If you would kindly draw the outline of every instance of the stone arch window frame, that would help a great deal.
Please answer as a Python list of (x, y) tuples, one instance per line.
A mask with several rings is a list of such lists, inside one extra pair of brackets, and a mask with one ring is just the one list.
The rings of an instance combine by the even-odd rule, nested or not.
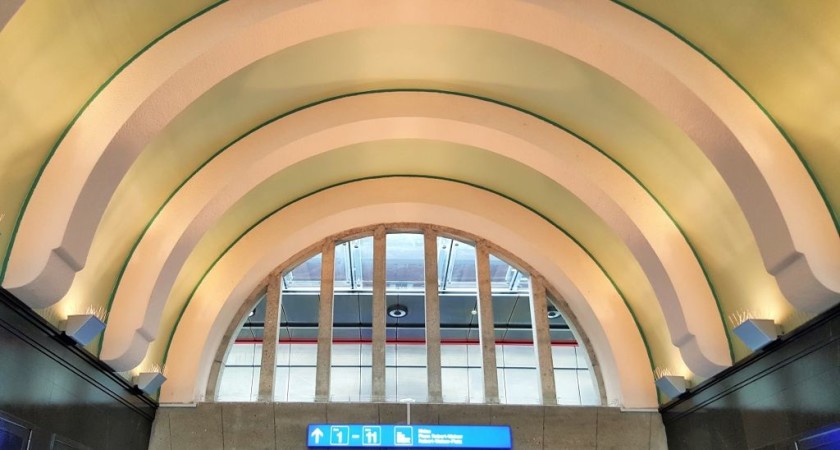
[[(435, 240), (439, 237), (457, 240), (485, 248), (488, 255), (494, 255), (518, 270), (527, 273), (545, 289), (546, 304), (555, 307), (563, 316), (580, 347), (582, 347), (594, 381), (600, 405), (607, 405), (603, 376), (601, 372), (597, 357), (584, 330), (577, 326), (578, 321), (561, 294), (533, 267), (510, 252), (490, 241), (474, 233), (434, 224), (397, 222), (371, 225), (349, 229), (326, 237), (308, 246), (276, 267), (256, 285), (236, 313), (236, 320), (230, 322), (213, 359), (205, 393), (207, 401), (216, 401), (224, 369), (224, 363), (236, 340), (236, 335), (260, 300), (268, 294), (269, 289), (279, 289), (283, 274), (293, 269), (330, 246), (334, 249), (336, 245), (357, 239), (373, 236), (378, 233), (386, 234), (406, 233), (431, 234)], [(274, 369), (265, 374), (261, 369), (258, 401), (273, 402)], [(274, 347), (271, 352), (263, 348), (263, 359), (269, 355), (272, 369), (274, 364)], [(430, 394), (429, 403), (436, 403), (439, 399), (432, 399)], [(334, 276), (334, 260), (331, 272)], [(541, 405), (550, 406), (544, 400)], [(329, 401), (316, 399), (315, 402)]]

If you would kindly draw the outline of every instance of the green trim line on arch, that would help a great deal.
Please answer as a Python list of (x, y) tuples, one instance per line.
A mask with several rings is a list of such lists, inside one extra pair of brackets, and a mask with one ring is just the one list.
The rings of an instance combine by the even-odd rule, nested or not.
[[(219, 0), (188, 17), (159, 35), (134, 54), (98, 87), (67, 125), (51, 149), (38, 171), (19, 209), (4, 257), (0, 266), (0, 282), (4, 279), (8, 263), (21, 222), (36, 187), (46, 167), (69, 131), (86, 109), (111, 82), (128, 66), (153, 46), (175, 31), (199, 17), (230, 0)], [(812, 169), (803, 156), (791, 138), (775, 119), (753, 95), (730, 73), (719, 63), (694, 43), (657, 19), (625, 3), (621, 0), (610, 0), (614, 3), (658, 25), (702, 55), (720, 70), (738, 86), (763, 112), (787, 141), (803, 165), (819, 192), (838, 231), (840, 231), (840, 218), (832, 209), (824, 189), (815, 176)], [(713, 287), (713, 293), (720, 309), (719, 301)], [(734, 354), (730, 343), (730, 353), (734, 361)], [(693, 245), (689, 242), (693, 252), (697, 254)], [(705, 267), (703, 267), (704, 273), (708, 279)], [(725, 325), (722, 310), (721, 312), (722, 319)]]
[[(214, 153), (204, 162), (200, 165), (171, 193), (145, 226), (140, 235), (133, 245), (119, 272), (106, 307), (106, 322), (113, 304), (119, 285), (130, 260), (139, 244), (156, 219), (169, 202), (200, 170), (225, 151), (240, 141), (264, 127), (268, 125), (298, 112), (326, 103), (346, 98), (367, 95), (400, 92), (413, 92), (460, 96), (490, 103), (514, 110), (530, 116), (565, 132), (597, 151), (617, 166), (639, 185), (656, 203), (675, 226), (691, 250), (701, 269), (714, 299), (726, 336), (731, 360), (735, 361), (731, 332), (726, 325), (725, 317), (718, 293), (705, 266), (694, 244), (689, 238), (684, 230), (662, 203), (641, 180), (628, 169), (605, 151), (592, 142), (568, 128), (548, 118), (516, 105), (509, 104), (495, 99), (463, 92), (434, 89), (403, 88), (405, 89), (390, 89), (370, 90), (347, 93), (326, 98), (297, 107), (273, 117), (257, 125), (231, 141)], [(97, 355), (101, 353), (102, 341), (100, 340)]]
[[(24, 213), (27, 208), (36, 187), (45, 169), (58, 147), (81, 115), (103, 90), (128, 66), (153, 46), (173, 32), (206, 13), (227, 2), (229, 0), (219, 0), (183, 20), (152, 40), (132, 56), (111, 75), (102, 84), (83, 105), (66, 127), (54, 144), (32, 183), (29, 190), (20, 207), (0, 270), (0, 281), (4, 278), (10, 256)], [(730, 73), (719, 63), (706, 53), (698, 46), (657, 19), (619, 0), (611, 0), (616, 4), (658, 25), (688, 45), (703, 56), (713, 64), (735, 83), (762, 111), (774, 125), (788, 142), (799, 158), (821, 195), (836, 228), (840, 231), (840, 218), (831, 208), (823, 187), (816, 178), (812, 170), (792, 139), (760, 102)], [(724, 324), (723, 316), (714, 286), (710, 283), (714, 295)], [(697, 253), (691, 242), (687, 240), (693, 252)], [(704, 273), (708, 279), (705, 267), (701, 263)], [(734, 355), (730, 342), (730, 355)], [(729, 340), (729, 330), (724, 326)]]
[(63, 130), (49, 151), (46, 158), (39, 168), (21, 205), (13, 227), (5, 255), (0, 266), (0, 282), (4, 281), (7, 266), (22, 219), (37, 185), (55, 153), (69, 132), (89, 106), (110, 84), (113, 80), (138, 58), (156, 44), (178, 29), (230, 0), (219, 0), (214, 3), (195, 13), (168, 29), (145, 45), (119, 67), (97, 88), (81, 107)]
[(614, 3), (650, 21), (680, 40), (705, 58), (735, 84), (741, 91), (745, 93), (768, 119), (783, 137), (794, 152), (808, 174), (819, 193), (838, 233), (840, 233), (840, 213), (834, 211), (824, 188), (816, 176), (812, 168), (792, 138), (776, 119), (740, 81), (720, 63), (698, 45), (663, 22), (631, 5), (627, 4), (622, 0), (609, 0)]
[(621, 298), (625, 306), (630, 314), (643, 342), (651, 370), (652, 379), (655, 366), (648, 341), (633, 309), (628, 302), (623, 292), (601, 264), (587, 248), (561, 226), (553, 221), (543, 214), (525, 203), (509, 196), (470, 182), (444, 177), (409, 174), (390, 174), (352, 179), (326, 186), (298, 197), (282, 205), (273, 211), (267, 214), (246, 229), (226, 247), (224, 251), (213, 261), (198, 281), (192, 290), (187, 300), (181, 309), (169, 335), (160, 365), (165, 366), (173, 339), (179, 324), (199, 287), (218, 262), (242, 239), (251, 231), (273, 215), (302, 200), (328, 190), (353, 183), (379, 179), (398, 178), (417, 178), (439, 180), (461, 184), (485, 191), (501, 197), (522, 207), (533, 213), (565, 235), (584, 251), (609, 281)]

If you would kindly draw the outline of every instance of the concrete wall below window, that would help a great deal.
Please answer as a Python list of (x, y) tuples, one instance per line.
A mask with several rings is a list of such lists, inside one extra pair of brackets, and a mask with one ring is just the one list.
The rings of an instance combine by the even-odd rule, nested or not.
[[(205, 403), (192, 407), (161, 407), (157, 412), (149, 450), (229, 449), (305, 449), (307, 425), (311, 423), (352, 423), (393, 424), (406, 423), (406, 408), (404, 404), (382, 403), (353, 404), (347, 403)], [(559, 407), (492, 405), (440, 405), (416, 404), (411, 407), (412, 424), (495, 424), (511, 426), (516, 450), (573, 448), (578, 449), (667, 449), (664, 427), (658, 412), (621, 412), (618, 408), (595, 407)]]

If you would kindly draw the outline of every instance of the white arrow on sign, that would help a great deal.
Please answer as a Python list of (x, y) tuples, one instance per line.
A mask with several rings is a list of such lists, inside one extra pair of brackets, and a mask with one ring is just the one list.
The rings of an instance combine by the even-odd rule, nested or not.
[(320, 439), (322, 438), (324, 434), (320, 429), (321, 428), (316, 428), (311, 434), (311, 435), (315, 440), (315, 444), (319, 444)]

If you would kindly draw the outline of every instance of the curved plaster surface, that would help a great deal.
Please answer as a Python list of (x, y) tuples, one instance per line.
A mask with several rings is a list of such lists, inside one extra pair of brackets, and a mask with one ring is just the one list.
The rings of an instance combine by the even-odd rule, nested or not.
[(2, 31), (5, 26), (14, 16), (17, 11), (22, 5), (24, 2), (24, 0), (8, 0), (0, 4), (0, 31)]
[[(493, 3), (492, 7), (478, 11), (461, 6), (394, 2), (385, 2), (359, 12), (350, 1), (326, 0), (284, 10), (273, 3), (222, 5), (172, 33), (132, 63), (86, 110), (61, 144), (36, 187), (29, 207), (24, 211), (19, 232), (14, 244), (4, 285), (38, 308), (54, 302), (69, 288), (73, 274), (83, 267), (96, 226), (109, 199), (128, 167), (153, 136), (202, 93), (237, 70), (261, 58), (308, 39), (350, 29), (393, 23), (442, 24), (485, 29), (541, 43), (588, 63), (625, 84), (665, 114), (695, 141), (723, 176), (744, 211), (759, 244), (766, 267), (775, 276), (791, 302), (805, 310), (822, 310), (836, 301), (840, 283), (840, 242), (828, 213), (808, 175), (779, 134), (746, 95), (704, 58), (663, 30), (616, 5), (605, 2), (587, 2), (587, 9), (564, 3), (535, 5), (524, 2)], [(621, 41), (604, 27), (606, 23), (621, 31)], [(575, 40), (563, 39), (562, 33), (574, 34)], [(226, 21), (236, 26), (218, 26)], [(292, 26), (298, 33), (286, 32)]]
[(654, 289), (675, 346), (679, 347), (689, 369), (706, 378), (731, 364), (726, 336), (712, 293), (694, 255), (676, 227), (637, 183), (602, 155), (569, 134), (531, 116), (491, 103), (465, 97), (425, 93), (389, 93), (346, 98), (316, 106), (264, 127), (237, 142), (203, 168), (162, 210), (133, 254), (117, 290), (100, 357), (118, 370), (129, 370), (141, 362), (160, 325), (160, 317), (170, 290), (185, 260), (214, 222), (251, 189), (297, 162), (332, 149), (368, 141), (407, 138), (439, 140), (483, 148), (519, 162), (551, 178), (581, 200), (614, 229), (638, 260)]
[(176, 329), (166, 359), (165, 374), (168, 379), (161, 393), (161, 402), (190, 402), (200, 400), (205, 390), (213, 357), (227, 326), (250, 291), (272, 269), (317, 241), (347, 229), (391, 221), (424, 222), (431, 220), (437, 225), (466, 230), (481, 230), (480, 235), (527, 261), (563, 295), (582, 328), (586, 329), (593, 349), (601, 365), (608, 400), (630, 408), (656, 407), (657, 400), (643, 340), (619, 294), (603, 273), (573, 241), (533, 213), (503, 198), (466, 186), (434, 180), (396, 179), (382, 179), (359, 182), (324, 191), (290, 206), (262, 222), (232, 246), (210, 271), (195, 292)]

